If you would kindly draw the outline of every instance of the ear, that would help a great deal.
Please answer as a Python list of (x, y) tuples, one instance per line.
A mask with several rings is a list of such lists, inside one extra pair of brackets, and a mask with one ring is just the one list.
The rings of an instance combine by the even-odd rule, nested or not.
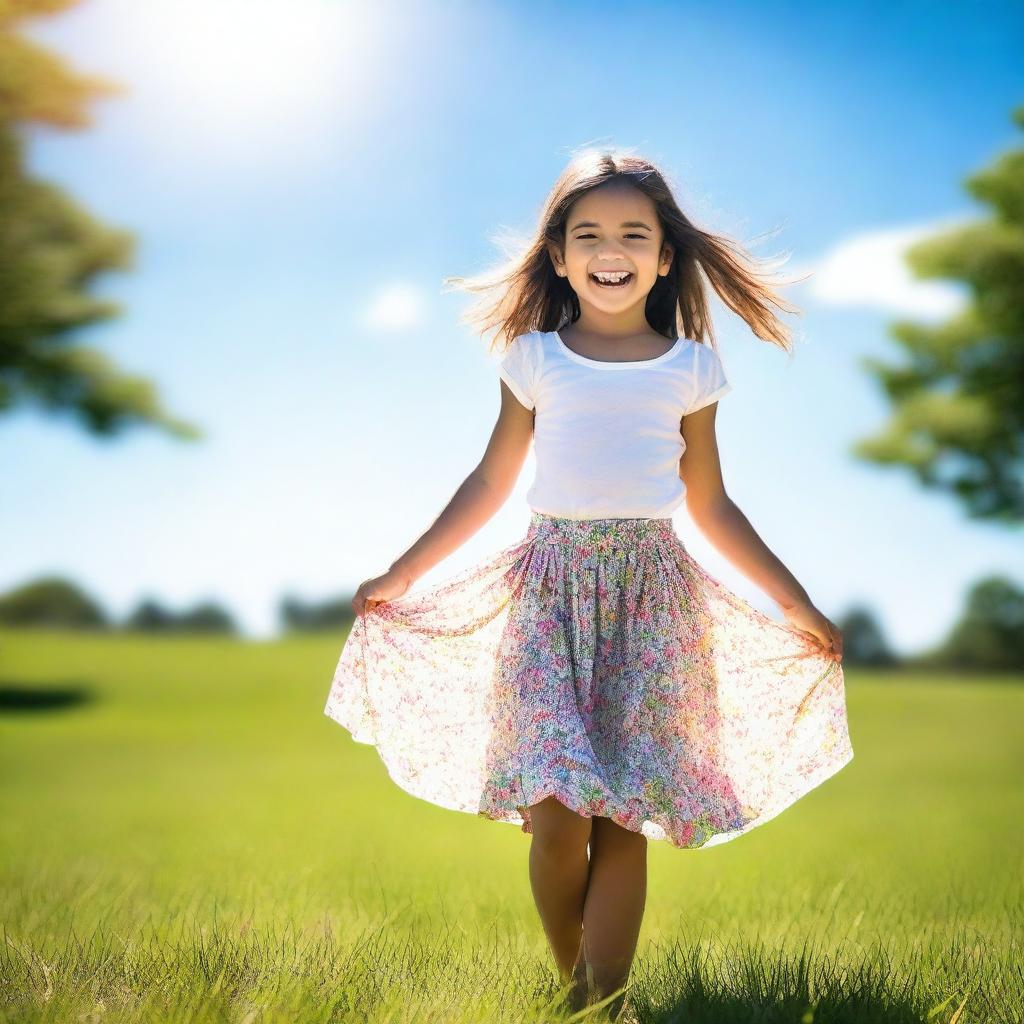
[(565, 266), (564, 255), (561, 249), (555, 243), (548, 243), (547, 248), (548, 253), (556, 272), (561, 276), (565, 276)]
[(665, 242), (662, 248), (662, 253), (661, 262), (658, 270), (667, 274), (671, 267), (675, 252), (671, 243)]

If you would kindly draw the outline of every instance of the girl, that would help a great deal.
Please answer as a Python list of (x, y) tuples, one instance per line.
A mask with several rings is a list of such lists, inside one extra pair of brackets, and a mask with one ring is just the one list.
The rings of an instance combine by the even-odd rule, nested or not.
[[(352, 602), (357, 618), (343, 647), (325, 711), (359, 742), (374, 744), (394, 781), (407, 792), (441, 806), (515, 824), (532, 836), (528, 872), (540, 919), (573, 1008), (606, 998), (620, 1011), (645, 906), (647, 840), (666, 839), (673, 847), (695, 849), (729, 841), (781, 812), (850, 761), (840, 631), (763, 541), (724, 489), (715, 434), (716, 403), (731, 389), (715, 349), (701, 272), (758, 337), (789, 351), (789, 333), (769, 307), (793, 311), (756, 275), (751, 258), (727, 239), (698, 229), (682, 212), (658, 168), (635, 155), (587, 152), (576, 158), (557, 181), (544, 207), (538, 236), (527, 251), (495, 280), (455, 283), (499, 296), (474, 319), (510, 341), (500, 362), (501, 410), (483, 457), (429, 529), (382, 574), (361, 583)], [(413, 582), (469, 538), (503, 506), (533, 442), (537, 458), (528, 532), (513, 546), (419, 594), (406, 593)], [(715, 546), (779, 605), (787, 624), (765, 615), (708, 574), (687, 552), (670, 516), (684, 503), (691, 518)]]

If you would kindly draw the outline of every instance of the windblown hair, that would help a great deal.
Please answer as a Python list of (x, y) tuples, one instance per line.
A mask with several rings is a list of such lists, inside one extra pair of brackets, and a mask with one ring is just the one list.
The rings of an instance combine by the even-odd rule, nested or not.
[(698, 228), (681, 210), (663, 174), (648, 160), (623, 152), (588, 149), (575, 156), (556, 182), (544, 204), (536, 235), (521, 252), (497, 268), (472, 278), (446, 277), (444, 283), (458, 289), (485, 294), (461, 318), (482, 335), (495, 328), (495, 341), (502, 336), (507, 346), (516, 336), (533, 330), (554, 331), (580, 318), (580, 303), (568, 280), (556, 274), (547, 246), (552, 243), (565, 249), (567, 217), (574, 203), (593, 189), (614, 182), (626, 182), (652, 198), (667, 243), (672, 245), (675, 254), (667, 277), (659, 277), (646, 299), (646, 316), (651, 328), (672, 341), (682, 336), (703, 342), (716, 340), (708, 308), (707, 279), (725, 304), (746, 322), (757, 337), (792, 352), (791, 330), (775, 314), (771, 307), (791, 313), (800, 312), (774, 292), (772, 286), (789, 282), (771, 280), (764, 270), (776, 261), (755, 259), (730, 238)]

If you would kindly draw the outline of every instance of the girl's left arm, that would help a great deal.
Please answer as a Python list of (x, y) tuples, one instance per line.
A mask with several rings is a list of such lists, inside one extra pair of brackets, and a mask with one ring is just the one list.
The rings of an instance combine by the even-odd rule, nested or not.
[(692, 521), (725, 557), (778, 604), (791, 624), (813, 636), (836, 657), (842, 657), (842, 634), (838, 627), (815, 607), (806, 590), (760, 537), (742, 511), (725, 492), (715, 430), (715, 421), (718, 403), (714, 402), (683, 418), (681, 430), (686, 446), (679, 464), (679, 474), (686, 488), (686, 507)]

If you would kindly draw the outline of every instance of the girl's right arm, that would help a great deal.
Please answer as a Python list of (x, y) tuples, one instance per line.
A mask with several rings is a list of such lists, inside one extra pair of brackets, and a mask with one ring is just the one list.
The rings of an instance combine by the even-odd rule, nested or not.
[(505, 383), (501, 380), (501, 404), (498, 417), (481, 461), (468, 475), (445, 507), (427, 530), (402, 554), (393, 562), (387, 572), (360, 585), (352, 601), (352, 608), (357, 616), (381, 603), (403, 595), (413, 582), (458, 548), (484, 525), (504, 504), (516, 483), (532, 442), (534, 413), (519, 402)]

